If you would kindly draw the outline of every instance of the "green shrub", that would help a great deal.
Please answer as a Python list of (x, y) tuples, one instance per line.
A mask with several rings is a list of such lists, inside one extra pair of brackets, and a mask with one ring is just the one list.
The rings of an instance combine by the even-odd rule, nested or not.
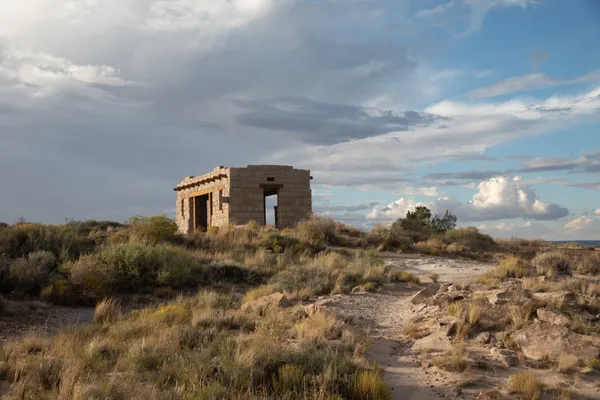
[(38, 294), (42, 287), (47, 286), (50, 275), (56, 266), (56, 257), (50, 251), (36, 251), (31, 253), (27, 256), (13, 261), (10, 267), (10, 277), (15, 283), (18, 289), (31, 294)]
[(425, 226), (421, 225), (418, 221), (409, 219), (401, 219), (394, 222), (390, 227), (391, 233), (394, 237), (407, 237), (414, 243), (415, 243), (427, 240), (431, 235), (431, 233)]
[(129, 219), (129, 229), (132, 239), (151, 244), (156, 244), (160, 242), (164, 242), (172, 236), (176, 234), (177, 230), (177, 223), (165, 215), (160, 216), (142, 217), (139, 216)]
[(337, 276), (334, 271), (329, 268), (314, 266), (296, 266), (280, 272), (275, 275), (269, 280), (269, 284), (277, 291), (295, 293), (307, 296), (313, 296), (329, 294), (335, 286)]
[(313, 215), (309, 220), (299, 222), (294, 230), (295, 234), (301, 241), (317, 247), (324, 247), (330, 244), (335, 245), (339, 244), (340, 240), (336, 232), (337, 225), (333, 219)]
[(465, 228), (459, 228), (446, 232), (443, 236), (443, 241), (447, 244), (457, 243), (472, 252), (485, 252), (493, 250), (497, 247), (497, 245), (493, 238), (489, 235), (481, 233), (476, 227), (467, 227)]
[(533, 258), (532, 263), (539, 275), (544, 275), (549, 278), (554, 279), (562, 275), (570, 275), (572, 268), (572, 261), (569, 256), (559, 251), (551, 251), (549, 252), (539, 253)]
[(95, 242), (87, 237), (88, 233), (81, 233), (73, 228), (69, 225), (48, 225), (25, 223), (0, 228), (0, 253), (10, 258), (19, 258), (27, 256), (30, 253), (37, 251), (46, 251), (51, 252), (62, 261), (77, 259), (80, 255), (94, 251)]

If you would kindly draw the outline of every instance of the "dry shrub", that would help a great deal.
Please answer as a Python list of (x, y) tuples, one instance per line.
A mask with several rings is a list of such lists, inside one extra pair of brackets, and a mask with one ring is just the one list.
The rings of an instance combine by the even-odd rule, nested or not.
[(10, 277), (16, 284), (19, 289), (27, 293), (38, 294), (42, 287), (47, 286), (50, 275), (56, 266), (57, 260), (53, 253), (42, 250), (33, 252), (22, 258), (13, 261), (10, 267)]
[(517, 394), (522, 400), (536, 400), (540, 398), (541, 392), (544, 386), (538, 379), (534, 373), (530, 372), (519, 372), (510, 376), (507, 381), (506, 388), (511, 394)]
[(469, 364), (466, 351), (462, 348), (458, 347), (455, 347), (447, 354), (440, 356), (434, 357), (432, 360), (433, 365), (444, 370), (452, 372), (464, 372), (468, 368)]
[(580, 364), (580, 360), (577, 356), (569, 354), (561, 354), (558, 360), (557, 368), (559, 372), (566, 373), (571, 371)]
[(418, 339), (422, 338), (426, 336), (430, 333), (429, 329), (422, 324), (418, 323), (414, 323), (406, 325), (402, 328), (402, 332), (404, 335), (414, 339)]
[(495, 249), (497, 245), (493, 238), (489, 235), (481, 233), (476, 227), (465, 227), (451, 230), (445, 233), (443, 237), (444, 242), (450, 244), (455, 243), (464, 251), (466, 250), (474, 252), (487, 252)]
[(327, 253), (320, 253), (315, 256), (314, 261), (315, 265), (323, 266), (334, 269), (342, 269), (348, 266), (349, 262), (348, 258), (341, 254), (337, 252), (329, 252)]
[(391, 270), (388, 274), (390, 281), (395, 282), (408, 282), (418, 284), (420, 283), (420, 278), (411, 272), (399, 270)]
[(326, 218), (314, 215), (306, 221), (302, 221), (297, 224), (294, 233), (300, 240), (311, 245), (320, 247), (329, 244), (338, 244), (340, 240), (336, 233), (336, 222), (330, 218)]
[(357, 400), (387, 400), (391, 399), (391, 390), (385, 383), (382, 375), (380, 372), (372, 371), (363, 371), (356, 375), (355, 386), (355, 395)]
[(438, 283), (437, 282), (439, 278), (439, 274), (435, 272), (431, 272), (428, 276), (434, 283)]
[(576, 259), (575, 264), (575, 268), (576, 272), (581, 274), (596, 275), (600, 274), (600, 254), (597, 252), (593, 252), (593, 253), (586, 255), (581, 256)]
[(572, 266), (572, 261), (570, 257), (559, 251), (552, 251), (548, 252), (540, 253), (533, 258), (532, 263), (539, 275), (543, 275), (550, 279), (556, 279), (561, 276), (571, 274)]
[(262, 285), (258, 287), (247, 291), (244, 296), (243, 302), (249, 302), (275, 293), (276, 291), (272, 286), (268, 285)]
[(104, 324), (105, 323), (110, 323), (114, 322), (119, 319), (120, 315), (119, 304), (117, 300), (113, 298), (106, 298), (101, 301), (96, 305), (93, 319), (94, 323)]
[(586, 367), (591, 368), (596, 370), (600, 370), (600, 359), (596, 358), (592, 358), (594, 359), (589, 359), (585, 360), (585, 363)]
[(532, 271), (528, 263), (524, 260), (517, 256), (509, 255), (500, 261), (500, 264), (489, 271), (485, 275), (486, 277), (499, 279), (501, 280), (509, 278), (522, 278), (531, 275)]
[(276, 392), (283, 394), (297, 393), (301, 391), (304, 379), (304, 374), (302, 369), (298, 365), (290, 364), (285, 364), (278, 369), (277, 375), (273, 377), (273, 386)]
[(519, 305), (510, 307), (510, 317), (513, 329), (516, 330), (523, 328), (529, 324), (536, 310), (533, 302), (529, 301)]
[(477, 326), (478, 325), (483, 312), (483, 309), (478, 304), (470, 303), (468, 309), (465, 314), (464, 318), (459, 318), (457, 322), (456, 339), (459, 340), (469, 337)]
[(294, 332), (297, 338), (302, 341), (317, 342), (328, 339), (332, 339), (338, 335), (338, 331), (334, 328), (336, 321), (335, 317), (317, 311), (317, 313), (297, 324), (294, 328)]

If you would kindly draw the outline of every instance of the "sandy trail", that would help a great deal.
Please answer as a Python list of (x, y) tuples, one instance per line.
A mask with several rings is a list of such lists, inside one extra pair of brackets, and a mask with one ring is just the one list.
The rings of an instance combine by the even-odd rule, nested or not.
[[(428, 311), (422, 306), (415, 306), (409, 302), (410, 298), (424, 286), (408, 283), (397, 284), (387, 284), (380, 290), (374, 293), (361, 293), (338, 297), (328, 304), (327, 308), (339, 314), (354, 318), (354, 323), (370, 330), (374, 343), (366, 355), (368, 359), (378, 362), (385, 369), (386, 379), (392, 390), (392, 399), (415, 400), (426, 400), (444, 398), (449, 396), (459, 398), (463, 395), (454, 387), (462, 378), (458, 375), (446, 374), (442, 375), (420, 367), (421, 363), (410, 350), (410, 342), (401, 338), (401, 330), (416, 315), (426, 316)], [(427, 276), (433, 271), (439, 275), (439, 283), (451, 282), (456, 283), (469, 281), (488, 271), (494, 264), (420, 256), (416, 257), (386, 255), (385, 262), (392, 267), (409, 271), (420, 277), (423, 282), (428, 282)]]

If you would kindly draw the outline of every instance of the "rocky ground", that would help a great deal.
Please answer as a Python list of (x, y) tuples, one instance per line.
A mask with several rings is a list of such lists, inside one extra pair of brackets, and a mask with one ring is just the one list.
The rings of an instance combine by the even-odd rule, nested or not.
[[(372, 340), (366, 357), (382, 365), (392, 392), (392, 399), (423, 400), (446, 398), (473, 399), (520, 398), (530, 400), (537, 398), (526, 394), (515, 394), (506, 388), (509, 377), (519, 372), (533, 373), (546, 388), (539, 392), (541, 398), (561, 398), (600, 399), (600, 363), (591, 366), (584, 361), (597, 359), (600, 353), (600, 336), (578, 334), (572, 330), (575, 316), (589, 326), (597, 324), (600, 317), (585, 310), (579, 295), (569, 290), (535, 290), (526, 288), (522, 280), (510, 279), (500, 283), (485, 286), (477, 280), (493, 268), (495, 264), (416, 255), (383, 254), (385, 261), (390, 268), (411, 272), (420, 277), (421, 284), (407, 282), (387, 283), (376, 291), (322, 297), (305, 308), (308, 314), (320, 311), (334, 314), (351, 326), (367, 332)], [(10, 303), (12, 309), (8, 316), (0, 317), (0, 343), (33, 330), (51, 334), (72, 323), (89, 323), (93, 316), (93, 308), (50, 307), (38, 302)], [(431, 273), (437, 274), (434, 284), (430, 277)], [(521, 325), (518, 318), (525, 318)]]
[[(515, 332), (509, 315), (527, 306), (526, 301), (547, 301), (551, 297), (565, 305), (573, 295), (568, 292), (542, 293), (528, 293), (517, 280), (502, 283), (494, 290), (476, 283), (477, 278), (492, 268), (493, 264), (444, 259), (435, 257), (390, 256), (385, 259), (390, 267), (411, 271), (420, 277), (423, 283), (389, 283), (376, 292), (334, 296), (317, 300), (315, 308), (335, 314), (370, 333), (373, 344), (367, 354), (368, 358), (381, 364), (385, 369), (388, 382), (393, 390), (393, 399), (419, 400), (454, 398), (529, 398), (525, 395), (515, 395), (506, 389), (508, 377), (518, 372), (532, 372), (547, 388), (541, 391), (541, 398), (600, 398), (600, 390), (597, 386), (599, 371), (581, 364), (564, 367), (562, 372), (558, 370), (557, 361), (566, 354), (577, 356), (580, 361), (597, 358), (600, 351), (600, 338), (575, 333), (565, 327), (564, 315), (551, 307), (538, 309), (531, 322)], [(455, 330), (463, 328), (456, 317), (448, 314), (449, 304), (459, 304), (461, 300), (476, 303), (480, 313), (472, 331), (461, 339)], [(455, 372), (434, 365), (436, 359), (465, 364)], [(432, 271), (439, 275), (437, 285), (427, 278)], [(454, 362), (452, 356), (443, 358), (448, 354), (458, 354)]]

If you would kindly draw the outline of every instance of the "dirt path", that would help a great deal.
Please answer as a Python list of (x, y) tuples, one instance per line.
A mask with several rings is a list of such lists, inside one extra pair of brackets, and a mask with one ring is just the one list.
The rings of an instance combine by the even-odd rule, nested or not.
[(89, 323), (93, 320), (94, 311), (94, 307), (67, 307), (53, 306), (35, 301), (30, 302), (11, 302), (11, 311), (0, 316), (0, 344), (5, 342), (31, 333), (35, 333), (44, 335), (53, 335), (57, 333), (62, 329), (72, 324)]
[[(392, 399), (415, 400), (426, 400), (450, 397), (459, 398), (463, 395), (456, 388), (464, 376), (448, 374), (440, 374), (421, 367), (421, 363), (410, 349), (411, 343), (402, 339), (401, 330), (416, 316), (427, 317), (428, 309), (422, 305), (416, 306), (410, 303), (410, 298), (424, 286), (410, 283), (387, 284), (380, 290), (374, 293), (361, 293), (337, 297), (327, 304), (326, 308), (353, 319), (354, 323), (369, 330), (374, 342), (367, 354), (367, 358), (382, 365), (386, 373), (386, 379), (392, 389)], [(409, 271), (420, 277), (423, 282), (428, 282), (427, 276), (433, 271), (439, 275), (439, 283), (463, 283), (475, 278), (489, 270), (494, 265), (476, 262), (453, 260), (431, 257), (388, 257), (385, 262), (392, 267)]]

